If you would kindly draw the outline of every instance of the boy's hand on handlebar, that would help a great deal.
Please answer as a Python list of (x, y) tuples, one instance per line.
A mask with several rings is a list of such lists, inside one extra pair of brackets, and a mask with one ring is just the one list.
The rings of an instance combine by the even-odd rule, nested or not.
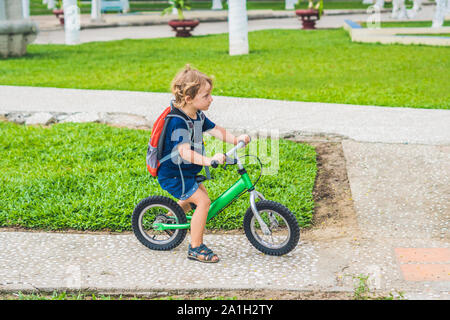
[(221, 164), (225, 163), (226, 159), (226, 158), (225, 154), (221, 153), (218, 153), (214, 155), (211, 159), (211, 164), (214, 160), (216, 161), (220, 164)]
[(250, 136), (245, 134), (242, 135), (238, 136), (237, 139), (237, 143), (239, 143), (239, 141), (244, 141), (246, 146), (251, 140)]

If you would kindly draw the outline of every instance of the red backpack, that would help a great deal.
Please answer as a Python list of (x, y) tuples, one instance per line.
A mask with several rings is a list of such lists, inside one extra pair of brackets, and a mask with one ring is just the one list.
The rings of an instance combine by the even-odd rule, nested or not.
[[(153, 126), (150, 139), (148, 146), (146, 160), (147, 169), (153, 177), (157, 177), (158, 170), (162, 162), (170, 159), (173, 154), (168, 154), (165, 158), (161, 159), (164, 148), (164, 143), (167, 126), (171, 117), (179, 117), (186, 121), (188, 126), (192, 144), (193, 132), (193, 124), (186, 114), (175, 107), (174, 108), (172, 102), (171, 105), (164, 110), (162, 114), (158, 117)], [(205, 118), (204, 112), (199, 112), (198, 114), (202, 122), (202, 126)]]
[(158, 152), (158, 146), (160, 138), (164, 139), (164, 135), (161, 134), (164, 128), (165, 130), (166, 117), (171, 111), (171, 107), (167, 107), (162, 114), (158, 117), (153, 126), (149, 143), (147, 151), (146, 162), (147, 168), (151, 175), (156, 177), (158, 168), (159, 168), (160, 164), (158, 157), (157, 158)]

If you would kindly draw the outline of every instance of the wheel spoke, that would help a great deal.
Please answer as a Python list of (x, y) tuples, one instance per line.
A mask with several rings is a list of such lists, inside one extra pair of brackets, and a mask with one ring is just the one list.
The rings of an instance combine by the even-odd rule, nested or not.
[[(143, 236), (147, 238), (151, 242), (158, 244), (163, 244), (172, 241), (176, 234), (178, 230), (164, 230), (162, 231), (154, 229), (154, 225), (158, 223), (170, 224), (175, 222), (175, 219), (173, 218), (174, 214), (170, 209), (162, 205), (155, 204), (151, 206), (147, 207), (141, 215), (141, 225), (140, 227), (143, 232)], [(167, 216), (171, 214), (171, 217)]]
[(259, 212), (264, 222), (266, 222), (270, 227), (271, 235), (265, 235), (255, 217), (252, 218), (251, 225), (251, 230), (256, 240), (262, 245), (266, 247), (275, 249), (283, 247), (289, 240), (290, 236), (290, 230), (287, 222), (283, 216), (274, 211), (266, 210), (260, 210)]

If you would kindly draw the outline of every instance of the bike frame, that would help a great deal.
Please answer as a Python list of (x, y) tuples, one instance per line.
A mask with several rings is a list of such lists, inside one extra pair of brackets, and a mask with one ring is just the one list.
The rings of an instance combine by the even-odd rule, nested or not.
[[(266, 232), (268, 232), (266, 225), (262, 220), (256, 208), (255, 202), (257, 197), (260, 199), (265, 200), (262, 194), (256, 191), (252, 182), (248, 174), (237, 156), (237, 150), (245, 145), (240, 143), (225, 155), (228, 156), (233, 154), (239, 169), (240, 179), (235, 182), (232, 186), (218, 197), (215, 201), (211, 203), (207, 218), (207, 222), (213, 218), (227, 206), (237, 198), (240, 194), (246, 190), (250, 193), (250, 197), (251, 209), (260, 223), (262, 228)], [(153, 228), (158, 231), (178, 229), (186, 229), (190, 228), (190, 222), (183, 224), (171, 224), (157, 223), (153, 224)], [(185, 216), (188, 220), (192, 220), (192, 216)]]
[[(251, 191), (254, 190), (253, 185), (247, 173), (243, 173), (240, 179), (235, 182), (232, 186), (218, 197), (215, 201), (211, 203), (210, 208), (208, 212), (207, 221), (211, 220), (213, 218), (222, 210), (228, 205), (238, 196), (245, 190)], [(190, 223), (182, 224), (173, 224), (155, 223), (153, 229), (163, 231), (161, 230), (176, 229), (186, 229), (190, 228)], [(192, 216), (186, 216), (188, 220), (192, 220)]]

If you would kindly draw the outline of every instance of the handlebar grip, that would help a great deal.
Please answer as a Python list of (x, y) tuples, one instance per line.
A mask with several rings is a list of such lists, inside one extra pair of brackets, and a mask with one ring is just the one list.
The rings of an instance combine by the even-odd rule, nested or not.
[(211, 163), (211, 167), (216, 168), (218, 167), (219, 163), (217, 160), (212, 160)]

